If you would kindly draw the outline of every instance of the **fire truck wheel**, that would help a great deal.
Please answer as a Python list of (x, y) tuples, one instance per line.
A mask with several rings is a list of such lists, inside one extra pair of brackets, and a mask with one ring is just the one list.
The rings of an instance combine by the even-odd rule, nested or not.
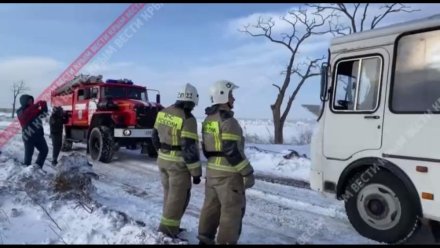
[(345, 193), (345, 207), (348, 218), (354, 228), (363, 236), (376, 241), (388, 243), (402, 243), (412, 236), (420, 226), (419, 218), (413, 198), (402, 181), (391, 173), (385, 170), (380, 170), (376, 174), (358, 173), (351, 179), (347, 185)]
[(98, 160), (104, 163), (109, 163), (112, 159), (114, 152), (114, 142), (112, 134), (111, 129), (105, 126), (99, 126), (101, 127), (96, 127), (92, 129), (89, 139), (89, 150), (92, 160)]
[(66, 152), (68, 152), (72, 150), (73, 144), (71, 141), (66, 141), (68, 140), (63, 139), (62, 148), (61, 146), (61, 151)]

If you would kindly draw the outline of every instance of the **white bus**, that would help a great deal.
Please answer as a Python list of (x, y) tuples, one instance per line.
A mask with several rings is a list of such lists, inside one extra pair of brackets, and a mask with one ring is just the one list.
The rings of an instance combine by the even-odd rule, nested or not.
[(440, 220), (440, 15), (428, 18), (332, 39), (329, 54), (329, 61), (322, 66), (321, 91), (322, 106), (317, 128), (312, 138), (311, 153), (312, 159), (311, 188), (344, 201), (348, 218), (353, 226), (361, 235), (377, 241), (389, 243), (402, 243), (414, 234), (422, 222), (431, 224), (432, 230), (436, 229)]

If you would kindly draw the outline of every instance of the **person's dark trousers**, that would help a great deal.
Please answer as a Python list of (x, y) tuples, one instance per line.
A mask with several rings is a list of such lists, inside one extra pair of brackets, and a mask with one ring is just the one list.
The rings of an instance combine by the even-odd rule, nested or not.
[(27, 165), (31, 165), (32, 161), (32, 157), (34, 152), (34, 148), (36, 148), (37, 149), (39, 153), (37, 159), (35, 163), (41, 167), (42, 168), (44, 164), (46, 158), (48, 154), (48, 147), (45, 139), (43, 135), (35, 135), (26, 140), (24, 140), (25, 152), (24, 164)]
[(58, 134), (52, 134), (52, 146), (53, 144), (52, 157), (53, 161), (52, 164), (56, 165), (58, 161), (58, 157), (61, 150), (62, 144), (62, 133)]

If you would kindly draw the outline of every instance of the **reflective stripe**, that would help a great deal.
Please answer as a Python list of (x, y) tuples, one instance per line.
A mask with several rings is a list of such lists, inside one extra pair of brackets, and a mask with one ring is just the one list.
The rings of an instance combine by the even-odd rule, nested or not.
[(184, 162), (183, 158), (180, 156), (176, 156), (176, 155), (172, 153), (170, 154), (166, 154), (162, 152), (159, 150), (158, 156), (159, 158), (167, 161), (178, 162)]
[(241, 137), (237, 135), (228, 133), (222, 133), (221, 136), (222, 140), (226, 140), (239, 141), (241, 140)]
[[(221, 151), (221, 147), (220, 134), (218, 133), (219, 134), (214, 134), (215, 146), (215, 150), (217, 151)], [(215, 163), (219, 165), (221, 162), (221, 157), (216, 157)]]
[(196, 140), (198, 140), (198, 136), (197, 133), (194, 133), (186, 131), (182, 131), (181, 134), (182, 139), (183, 137), (190, 138)]
[[(173, 128), (172, 131), (172, 144), (173, 146), (177, 146), (178, 144), (177, 129)], [(171, 150), (169, 155), (173, 157), (178, 157), (176, 156), (176, 152), (175, 150)]]
[(237, 172), (239, 172), (245, 168), (250, 162), (246, 159), (244, 160), (235, 166)]
[(172, 145), (176, 146), (178, 145), (177, 134), (177, 129), (173, 128), (172, 131)]
[(218, 164), (217, 161), (214, 163), (208, 163), (208, 168), (216, 170), (231, 172), (239, 172), (245, 168), (249, 163), (250, 162), (246, 159), (234, 166)]
[(215, 170), (230, 172), (237, 172), (235, 168), (235, 167), (224, 165), (215, 164), (211, 163), (208, 163), (208, 164), (207, 168)]
[(163, 112), (159, 112), (156, 119), (155, 127), (156, 129), (157, 127), (156, 125), (161, 124), (170, 127), (174, 129), (182, 129), (183, 119), (177, 116)]
[(199, 162), (195, 162), (197, 163), (187, 164), (187, 168), (190, 170), (199, 168), (200, 166), (201, 168), (201, 163)]
[[(203, 122), (203, 124), (202, 128), (203, 132), (208, 134), (213, 135), (215, 145), (214, 143), (215, 152), (216, 151), (220, 152), (222, 148), (221, 146), (220, 131), (220, 123), (217, 121), (205, 121), (207, 122)], [(221, 161), (221, 157), (217, 157), (215, 161), (215, 164), (219, 165)]]
[(168, 226), (179, 227), (180, 225), (180, 220), (166, 219), (168, 218), (162, 217), (161, 220), (161, 224)]
[(216, 165), (221, 165), (221, 157), (216, 157), (215, 162)]

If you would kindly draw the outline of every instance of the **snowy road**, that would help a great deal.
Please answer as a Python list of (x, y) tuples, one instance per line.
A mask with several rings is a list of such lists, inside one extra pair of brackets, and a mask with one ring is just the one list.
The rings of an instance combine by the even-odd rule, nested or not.
[[(370, 244), (375, 242), (362, 237), (352, 228), (345, 215), (342, 203), (332, 199), (325, 198), (313, 191), (261, 181), (257, 181), (255, 186), (247, 191), (247, 206), (242, 235), (239, 243), (248, 244), (289, 244), (302, 243), (325, 244)], [(101, 177), (95, 184), (98, 188), (95, 198), (101, 203), (113, 209), (123, 212), (137, 220), (143, 221), (149, 228), (154, 230), (158, 225), (161, 216), (162, 202), (162, 189), (159, 173), (154, 160), (140, 154), (136, 151), (128, 151), (122, 148), (116, 159), (111, 164), (95, 163), (93, 168)], [(199, 214), (204, 198), (204, 181), (199, 185), (193, 185), (192, 194), (188, 209), (182, 220), (182, 226), (188, 229), (187, 237), (191, 243), (198, 243), (196, 238)]]
[[(23, 192), (11, 190), (11, 182), (7, 178), (27, 170), (8, 161), (4, 164), (0, 163), (0, 225), (0, 243), (21, 244), (48, 244), (52, 243), (85, 244), (161, 244), (165, 241), (156, 232), (162, 213), (162, 188), (155, 160), (139, 154), (139, 151), (129, 151), (122, 148), (110, 164), (94, 163), (93, 169), (101, 177), (93, 182), (97, 190), (92, 196), (94, 201), (99, 203), (99, 207), (89, 213), (83, 209), (76, 207), (77, 203), (53, 203), (48, 199), (41, 205), (47, 209), (60, 226), (59, 232), (54, 226), (52, 222), (39, 206), (32, 203)], [(240, 243), (245, 244), (373, 244), (377, 243), (361, 236), (353, 229), (346, 217), (342, 203), (332, 198), (326, 198), (311, 190), (258, 180), (254, 187), (246, 191), (247, 199), (247, 206)], [(200, 185), (193, 185), (191, 200), (181, 225), (188, 231), (185, 235), (190, 244), (198, 244), (197, 233), (199, 214), (204, 198), (204, 180)], [(20, 160), (22, 154), (20, 138), (16, 137), (4, 151), (8, 156), (1, 155), (2, 159), (13, 158)], [(74, 151), (84, 155), (86, 149), (77, 147)], [(46, 169), (50, 175), (54, 171), (49, 165)], [(14, 211), (19, 213), (18, 217), (14, 217)]]
[[(40, 208), (28, 202), (22, 205), (14, 203), (27, 198), (21, 193), (11, 192), (0, 195), (0, 209), (5, 217), (15, 208), (22, 213), (19, 217), (9, 216), (0, 219), (0, 239), (7, 243), (41, 243), (98, 244), (103, 243), (128, 244), (147, 244), (162, 243), (156, 232), (162, 213), (163, 196), (159, 173), (155, 160), (136, 151), (121, 149), (110, 164), (94, 163), (93, 169), (101, 177), (93, 182), (97, 189), (92, 198), (103, 206), (91, 214), (69, 203), (57, 209), (49, 200), (45, 205), (63, 230), (56, 234), (49, 228), (51, 222)], [(286, 178), (279, 179), (280, 174), (298, 180), (308, 181), (309, 159), (284, 160), (282, 152), (287, 147), (268, 145), (251, 145), (259, 148), (246, 150), (256, 171), (257, 177), (281, 182), (281, 184), (258, 180), (253, 188), (246, 191), (247, 205), (239, 244), (372, 244), (377, 243), (361, 236), (353, 229), (346, 217), (343, 203), (323, 196), (306, 188), (307, 182), (303, 183), (305, 188), (292, 187)], [(198, 244), (197, 233), (199, 215), (204, 199), (204, 179), (200, 185), (193, 185), (190, 203), (182, 221), (182, 226), (188, 231), (185, 235), (190, 244)], [(2, 150), (5, 157), (21, 161), (23, 154), (21, 137), (18, 135)], [(8, 171), (0, 171), (0, 179), (9, 175), (19, 173), (9, 161), (4, 168)], [(144, 226), (122, 222), (117, 212), (123, 213), (129, 218), (145, 224)], [(295, 147), (301, 154), (307, 153), (307, 146)], [(75, 151), (85, 155), (85, 149), (75, 144)], [(51, 140), (46, 136), (50, 150), (48, 160), (51, 159)], [(108, 209), (116, 211), (111, 214), (101, 209)], [(39, 228), (27, 230), (28, 226), (38, 226)], [(258, 151), (275, 149), (273, 152)], [(48, 134), (48, 126), (44, 127)], [(54, 170), (46, 166), (48, 171)]]

